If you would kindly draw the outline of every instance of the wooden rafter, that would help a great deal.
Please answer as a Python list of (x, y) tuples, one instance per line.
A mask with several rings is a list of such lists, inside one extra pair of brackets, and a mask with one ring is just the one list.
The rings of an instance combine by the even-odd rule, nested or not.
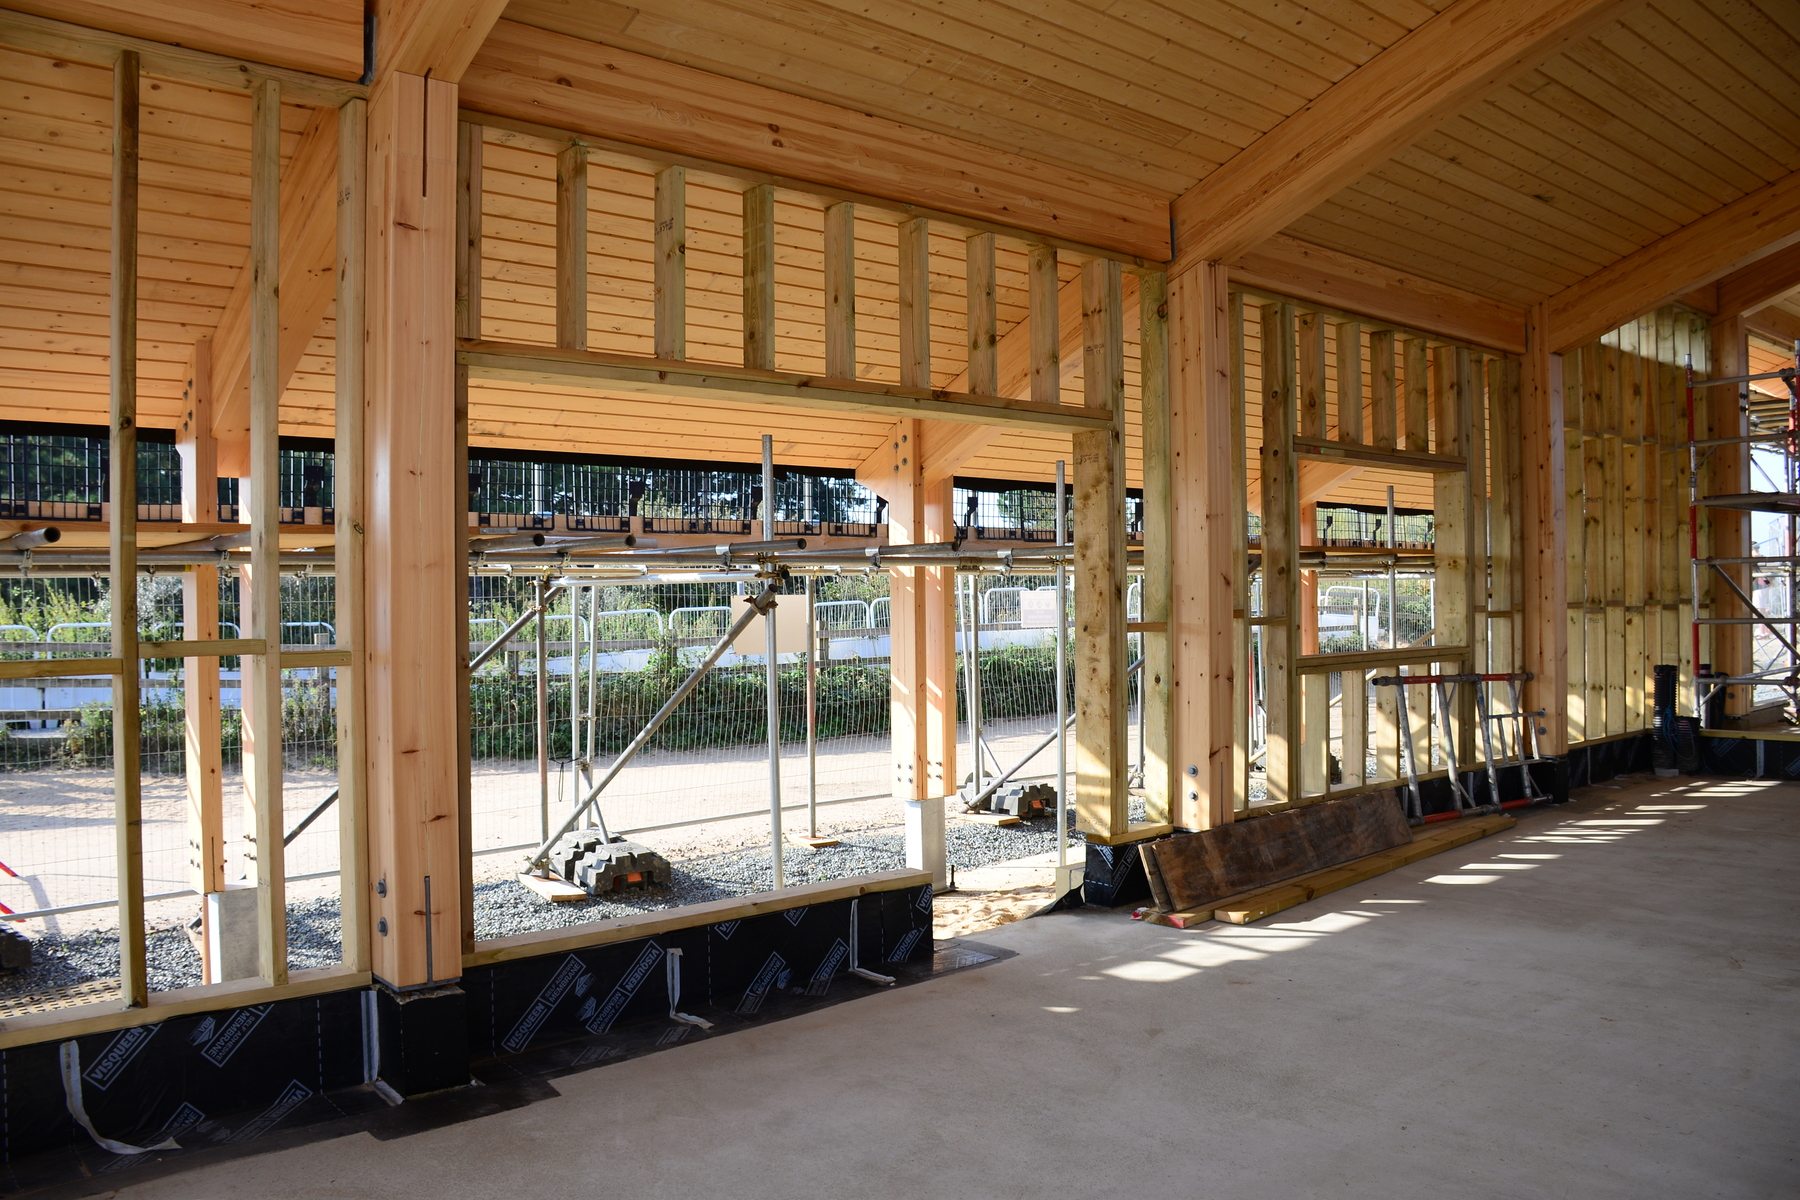
[(1718, 209), (1561, 291), (1548, 301), (1549, 345), (1560, 351), (1580, 346), (1674, 298), (1800, 244), (1800, 172), (1795, 172)]
[[(332, 301), (335, 286), (336, 206), (331, 200), (337, 176), (338, 119), (335, 109), (316, 109), (281, 177), (281, 243), (279, 252), (281, 333), (276, 367), (278, 391), (285, 390)], [(219, 473), (229, 478), (245, 475), (248, 465), (250, 361), (250, 314), (254, 294), (252, 265), (245, 263), (213, 335), (214, 405), (211, 435), (218, 441)]]
[(1800, 287), (1800, 242), (1769, 254), (1717, 281), (1716, 315), (1722, 317), (1743, 316), (1764, 308)]
[(1177, 274), (1202, 261), (1228, 261), (1248, 251), (1430, 129), (1610, 20), (1630, 0), (1459, 0), (1332, 86), (1321, 96), (1244, 149), (1175, 201), (1171, 208), (1177, 256), (1172, 272)]

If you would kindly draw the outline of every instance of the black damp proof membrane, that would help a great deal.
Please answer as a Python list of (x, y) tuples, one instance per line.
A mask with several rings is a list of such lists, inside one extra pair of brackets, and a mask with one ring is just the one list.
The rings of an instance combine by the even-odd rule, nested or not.
[[(173, 1135), (183, 1148), (123, 1156), (104, 1150), (68, 1115), (56, 1042), (0, 1051), (0, 1151), (0, 1196), (30, 1195), (48, 1200), (88, 1196), (209, 1163), (365, 1132), (388, 1141), (556, 1097), (554, 1078), (795, 1016), (886, 989), (848, 972), (849, 900), (825, 904), (607, 946), (472, 969), (465, 978), (471, 1086), (420, 1097), (393, 1108), (364, 1078), (364, 989), (165, 1021), (156, 1026), (80, 1038), (84, 1106), (97, 1132), (115, 1141), (144, 1146)], [(1015, 952), (964, 940), (932, 944), (929, 887), (862, 897), (856, 908), (861, 965), (907, 985), (1010, 957)], [(679, 1010), (712, 1022), (710, 1031), (669, 1019), (668, 949), (682, 949)], [(545, 1012), (514, 1034), (535, 1003)], [(549, 998), (560, 972), (568, 986)]]

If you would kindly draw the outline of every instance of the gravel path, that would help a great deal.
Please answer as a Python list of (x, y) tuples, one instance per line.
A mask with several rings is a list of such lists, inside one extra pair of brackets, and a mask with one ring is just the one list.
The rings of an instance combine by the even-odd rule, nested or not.
[[(550, 903), (506, 876), (475, 884), (475, 937), (482, 940), (576, 925), (611, 916), (664, 910), (770, 890), (775, 886), (768, 848), (713, 849), (726, 839), (689, 843), (682, 854), (671, 854), (672, 887), (572, 903)], [(34, 966), (22, 971), (0, 973), (0, 1016), (23, 1007), (31, 996), (118, 976), (117, 930), (100, 929), (38, 934), (34, 939)], [(829, 830), (841, 844), (816, 850), (789, 845), (783, 856), (787, 884), (800, 885), (905, 867), (904, 829), (884, 822), (860, 828)], [(1004, 827), (950, 820), (945, 833), (950, 864), (959, 871), (1047, 852), (1055, 846), (1055, 824), (1046, 820)], [(339, 906), (335, 896), (289, 902), (289, 968), (295, 970), (335, 964), (341, 960)], [(201, 959), (183, 925), (176, 923), (151, 929), (147, 942), (150, 988), (162, 991), (201, 983)]]

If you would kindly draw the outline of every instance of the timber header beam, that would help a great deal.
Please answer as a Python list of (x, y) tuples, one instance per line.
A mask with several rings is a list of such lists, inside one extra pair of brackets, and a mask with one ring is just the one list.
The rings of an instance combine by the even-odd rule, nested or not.
[(780, 407), (875, 413), (894, 418), (910, 417), (1038, 429), (1091, 430), (1109, 428), (1113, 414), (1084, 407), (1049, 405), (1024, 400), (811, 376), (796, 373), (552, 348), (466, 340), (459, 343), (457, 362), (468, 369), (469, 378), (596, 388), (612, 393), (687, 396)]
[(1392, 155), (1395, 151), (1517, 76), (1541, 64), (1614, 17), (1633, 0), (1456, 0), (1227, 161), (1174, 202), (1171, 212), (1177, 256), (1172, 276), (1202, 261), (1228, 261), (1247, 252)]
[[(333, 79), (284, 66), (242, 60), (201, 50), (83, 26), (27, 13), (0, 9), (0, 44), (69, 61), (111, 66), (120, 51), (137, 52), (143, 73), (229, 91), (250, 92), (262, 78), (280, 82), (284, 100), (335, 107), (350, 99), (367, 96), (367, 88), (360, 84)], [(166, 6), (167, 12), (155, 15), (132, 3), (133, 25), (141, 21), (143, 30), (171, 31), (169, 21), (179, 12), (194, 16), (192, 5)], [(243, 5), (245, 15), (256, 21), (253, 6)], [(345, 59), (340, 68), (349, 73), (351, 64)], [(264, 43), (278, 52), (279, 44)]]

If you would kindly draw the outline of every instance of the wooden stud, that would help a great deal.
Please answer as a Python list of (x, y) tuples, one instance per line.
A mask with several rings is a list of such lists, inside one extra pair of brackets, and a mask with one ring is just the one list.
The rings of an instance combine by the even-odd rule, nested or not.
[(1120, 266), (1113, 260), (1091, 260), (1083, 266), (1083, 308), (1086, 331), (1083, 369), (1085, 407), (1114, 413), (1113, 429), (1073, 435), (1073, 487), (1075, 555), (1075, 773), (1076, 807), (1081, 829), (1110, 838), (1124, 837), (1129, 821), (1127, 784), (1127, 646), (1125, 628), (1124, 366)]
[(910, 218), (900, 223), (898, 245), (898, 269), (900, 380), (902, 386), (926, 388), (931, 387), (930, 288), (929, 265), (929, 222), (922, 218)]
[(1371, 390), (1371, 441), (1376, 448), (1391, 450), (1397, 448), (1397, 421), (1395, 351), (1395, 334), (1387, 330), (1372, 330), (1369, 335)]
[[(1248, 473), (1246, 341), (1246, 314), (1242, 292), (1228, 292), (1223, 270), (1208, 265), (1200, 270), (1218, 272), (1210, 285), (1225, 303), (1213, 302), (1213, 345), (1223, 340), (1229, 348), (1229, 370), (1207, 373), (1218, 406), (1225, 410), (1224, 424), (1227, 430), (1225, 471), (1219, 469), (1217, 449), (1209, 449), (1209, 479), (1229, 481), (1221, 494), (1219, 481), (1209, 483), (1213, 500), (1208, 510), (1218, 512), (1228, 528), (1228, 536), (1215, 534), (1214, 545), (1228, 547), (1229, 578), (1215, 585), (1214, 610), (1228, 587), (1231, 616), (1230, 646), (1222, 664), (1215, 658), (1211, 676), (1213, 751), (1223, 762), (1222, 744), (1231, 746), (1229, 786), (1217, 788), (1218, 823), (1228, 823), (1249, 807), (1250, 716), (1253, 696), (1250, 642), (1250, 573), (1248, 567)], [(1229, 725), (1216, 713), (1219, 705), (1227, 706), (1232, 714)], [(1215, 329), (1222, 320), (1229, 331), (1222, 339)]]
[(1335, 326), (1337, 385), (1336, 408), (1339, 442), (1362, 445), (1364, 439), (1364, 380), (1361, 323), (1345, 320)]
[(1363, 669), (1341, 671), (1340, 694), (1340, 717), (1341, 727), (1340, 786), (1348, 788), (1363, 785), (1367, 768), (1368, 697), (1367, 690), (1368, 671)]
[(827, 376), (842, 379), (857, 378), (857, 325), (855, 205), (849, 201), (828, 205), (825, 215), (824, 242), (825, 298), (825, 355)]
[(1299, 432), (1301, 436), (1323, 439), (1326, 435), (1328, 406), (1325, 321), (1320, 313), (1310, 311), (1300, 311), (1297, 331)]
[(585, 350), (589, 343), (588, 312), (588, 153), (586, 145), (574, 143), (564, 147), (556, 157), (556, 343), (559, 348)]
[(1603, 496), (1602, 500), (1605, 606), (1603, 611), (1606, 683), (1606, 728), (1609, 736), (1626, 732), (1625, 537), (1623, 410), (1620, 349), (1616, 340), (1599, 346)]
[(1427, 363), (1428, 346), (1422, 338), (1407, 338), (1403, 344), (1405, 403), (1405, 448), (1409, 451), (1426, 452), (1431, 449), (1429, 442), (1431, 419), (1430, 400), (1431, 396)]
[[(459, 122), (457, 190), (457, 337), (480, 340), (482, 323), (483, 197), (483, 127), (473, 122)], [(580, 337), (584, 346), (586, 333), (584, 294)], [(344, 119), (340, 113), (338, 141), (342, 144)], [(346, 168), (340, 152), (340, 172)], [(342, 263), (342, 243), (339, 239), (340, 267)], [(561, 182), (559, 178), (559, 206), (561, 202)]]
[(1298, 478), (1292, 447), (1296, 417), (1294, 310), (1290, 304), (1264, 304), (1262, 322), (1263, 423), (1261, 453), (1262, 481), (1263, 628), (1262, 632), (1265, 716), (1267, 732), (1265, 763), (1268, 804), (1286, 805), (1300, 798), (1300, 748), (1294, 743), (1299, 733), (1300, 701), (1296, 659), (1298, 652)]
[[(371, 938), (367, 788), (365, 679), (367, 675), (365, 565), (365, 493), (367, 466), (364, 441), (368, 142), (366, 100), (349, 100), (339, 111), (338, 209), (334, 437), (334, 496), (337, 641), (350, 652), (350, 664), (337, 668), (338, 799), (341, 927), (344, 966), (357, 971), (369, 970)], [(479, 321), (478, 290), (471, 289), (472, 323)], [(478, 211), (479, 188), (472, 189), (471, 217)], [(471, 254), (470, 265), (478, 269), (479, 255)]]
[(134, 51), (119, 54), (113, 70), (113, 109), (111, 234), (109, 460), (109, 579), (112, 652), (126, 664), (112, 684), (115, 826), (121, 1001), (127, 1007), (142, 1007), (148, 1000), (142, 823), (140, 705), (138, 654), (137, 561), (138, 298), (139, 209), (140, 61)]
[(773, 369), (775, 364), (775, 199), (773, 186), (755, 183), (742, 193), (742, 290), (744, 367)]
[[(184, 708), (184, 771), (186, 785), (191, 887), (203, 896), (224, 890), (227, 881), (223, 817), (222, 728), (219, 658), (210, 655), (184, 658), (182, 680)], [(184, 395), (184, 413), (177, 443), (182, 465), (182, 518), (185, 523), (218, 523), (217, 446), (211, 434), (212, 384), (210, 339), (196, 340)], [(215, 566), (195, 566), (182, 574), (183, 638), (199, 641), (219, 638), (219, 569)], [(202, 978), (211, 982), (215, 977), (211, 954), (212, 938), (201, 938)], [(203, 900), (202, 922), (211, 918)]]
[(277, 290), (280, 223), (280, 85), (265, 80), (254, 91), (252, 110), (251, 191), (251, 265), (254, 290), (250, 309), (250, 355), (249, 518), (251, 536), (247, 634), (266, 641), (265, 654), (243, 657), (245, 742), (254, 749), (245, 755), (245, 780), (254, 816), (255, 881), (258, 901), (260, 974), (271, 985), (286, 983), (287, 971), (280, 638), (281, 634), (279, 563), (279, 403), (283, 384), (278, 375), (279, 312)]
[[(456, 755), (458, 863), (459, 955), (473, 950), (475, 944), (473, 826), (472, 734), (469, 602), (469, 573), (461, 566), (469, 562), (469, 528), (474, 506), (468, 486), (469, 376), (467, 367), (457, 364), (453, 377), (454, 503), (454, 561), (459, 567), (453, 575), (456, 697)], [(472, 190), (479, 196), (480, 164), (478, 156), (471, 162), (469, 139), (459, 141), (456, 169), (460, 194), (472, 189), (462, 181), (473, 180)], [(457, 247), (479, 243), (477, 203), (457, 205), (455, 235)], [(586, 278), (586, 162), (584, 149), (581, 163), (570, 167), (581, 179), (579, 194), (570, 197), (584, 212), (580, 240), (581, 262), (567, 264)], [(466, 295), (479, 268), (479, 258), (460, 253), (454, 268), (457, 295)], [(586, 288), (582, 287), (582, 337), (586, 339)], [(559, 211), (564, 185), (559, 177)]]
[(1581, 374), (1584, 471), (1584, 500), (1586, 508), (1584, 560), (1588, 574), (1585, 580), (1584, 607), (1586, 662), (1586, 731), (1588, 738), (1604, 737), (1608, 729), (1607, 702), (1607, 644), (1605, 627), (1606, 571), (1605, 487), (1606, 447), (1601, 356), (1597, 345), (1581, 349)]
[(998, 341), (994, 234), (984, 232), (970, 235), (965, 241), (968, 356), (967, 363), (967, 390), (978, 395), (998, 395), (997, 345)]
[[(1470, 646), (1472, 635), (1472, 565), (1470, 473), (1465, 471), (1434, 474), (1434, 522), (1436, 561), (1434, 615), (1435, 645)], [(1468, 351), (1441, 345), (1434, 351), (1430, 381), (1433, 425), (1439, 453), (1461, 455), (1467, 453), (1467, 411)], [(1466, 769), (1472, 758), (1472, 697), (1466, 688), (1457, 690), (1458, 711), (1451, 715), (1455, 725), (1459, 769)], [(1460, 663), (1433, 659), (1432, 663), (1446, 670), (1468, 669)]]
[(1052, 246), (1034, 245), (1029, 251), (1028, 310), (1030, 354), (1030, 398), (1039, 403), (1061, 403), (1061, 337), (1057, 251)]
[(1147, 819), (1154, 823), (1170, 823), (1176, 787), (1172, 722), (1171, 578), (1173, 566), (1172, 456), (1168, 307), (1165, 275), (1160, 271), (1142, 271), (1138, 277), (1138, 308), (1142, 436), (1143, 524), (1144, 570), (1141, 595), (1141, 620), (1148, 625), (1160, 623), (1163, 631), (1143, 633), (1143, 665), (1140, 669), (1144, 753), (1143, 774)]
[(686, 259), (688, 228), (686, 205), (687, 180), (685, 166), (666, 166), (655, 174), (653, 256), (654, 353), (657, 358), (678, 361), (687, 359), (687, 336)]
[(1644, 643), (1646, 613), (1643, 434), (1644, 430), (1643, 347), (1639, 337), (1644, 322), (1635, 320), (1620, 330), (1620, 368), (1617, 384), (1620, 394), (1620, 468), (1623, 508), (1621, 516), (1623, 573), (1621, 614), (1624, 656), (1622, 681), (1624, 732), (1645, 728), (1645, 686), (1649, 674)]

